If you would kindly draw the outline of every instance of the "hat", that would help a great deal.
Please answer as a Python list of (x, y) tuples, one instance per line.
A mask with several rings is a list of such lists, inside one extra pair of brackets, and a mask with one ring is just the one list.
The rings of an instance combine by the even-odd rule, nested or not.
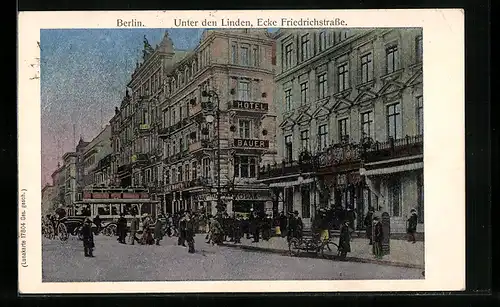
[(85, 223), (92, 223), (91, 219), (87, 217), (85, 220)]
[(293, 212), (295, 215), (298, 215), (299, 213), (297, 210)]
[(416, 214), (417, 210), (414, 208), (409, 211), (411, 212), (415, 212)]

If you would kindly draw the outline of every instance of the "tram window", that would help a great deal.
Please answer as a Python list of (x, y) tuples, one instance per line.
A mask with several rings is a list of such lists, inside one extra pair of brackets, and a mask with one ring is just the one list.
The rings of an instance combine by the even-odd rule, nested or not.
[(98, 205), (98, 215), (110, 215), (110, 210), (108, 205)]
[(119, 215), (119, 205), (112, 205), (112, 215)]
[(125, 204), (127, 205), (123, 206), (123, 213), (126, 215), (131, 215), (131, 213), (132, 205), (130, 204)]

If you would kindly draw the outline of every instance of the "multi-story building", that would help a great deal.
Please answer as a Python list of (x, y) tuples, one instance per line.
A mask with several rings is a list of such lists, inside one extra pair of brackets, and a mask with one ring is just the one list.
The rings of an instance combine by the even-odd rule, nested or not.
[(129, 83), (127, 90), (120, 107), (115, 109), (115, 116), (111, 119), (112, 141), (111, 173), (113, 174), (112, 185), (124, 187), (149, 187), (152, 199), (156, 200), (158, 192), (162, 184), (162, 162), (161, 157), (162, 153), (157, 134), (158, 127), (161, 123), (159, 108), (161, 98), (164, 93), (165, 83), (165, 77), (173, 64), (181, 60), (189, 52), (174, 49), (172, 41), (165, 31), (165, 36), (157, 47), (153, 48), (145, 37), (142, 63), (138, 63)]
[(404, 232), (406, 219), (411, 208), (417, 209), (419, 214), (419, 231), (423, 230), (423, 127), (422, 48), (422, 29), (319, 29), (309, 30), (281, 29), (276, 33), (277, 47), (277, 67), (275, 100), (277, 107), (277, 138), (279, 162), (261, 169), (260, 182), (267, 183), (274, 192), (276, 206), (289, 211), (298, 210), (307, 224), (319, 207), (339, 207), (356, 209), (357, 217), (356, 227), (363, 228), (363, 218), (370, 205), (380, 212), (388, 212), (391, 217), (391, 232)]
[(60, 204), (64, 205), (65, 203), (65, 174), (63, 171), (64, 168), (58, 162), (57, 169), (52, 173), (51, 177), (52, 179), (52, 185), (54, 186), (53, 201), (54, 205), (58, 206)]
[(111, 176), (109, 158), (112, 152), (111, 143), (111, 126), (107, 124), (104, 129), (99, 132), (99, 134), (86, 145), (83, 155), (83, 188), (89, 188), (93, 186), (107, 185)]
[(46, 184), (42, 189), (41, 193), (42, 203), (42, 209), (41, 207), (42, 216), (45, 216), (46, 214), (53, 213), (55, 209), (55, 202), (54, 204), (55, 193), (57, 192), (56, 187), (50, 184)]
[[(249, 212), (251, 208), (262, 211), (273, 208), (266, 185), (256, 183), (260, 163), (270, 163), (275, 149), (274, 143), (275, 119), (273, 103), (274, 51), (274, 41), (264, 29), (205, 30), (198, 46), (169, 70), (165, 76), (166, 87), (161, 102), (162, 125), (158, 135), (163, 141), (163, 198), (168, 212), (175, 212), (182, 209), (199, 210), (215, 213), (217, 209), (217, 191), (220, 192), (222, 203), (220, 209), (224, 207), (227, 212)], [(217, 127), (217, 113), (219, 118)]]
[(64, 192), (64, 206), (71, 207), (77, 199), (77, 193), (78, 191), (76, 178), (77, 172), (77, 154), (74, 152), (68, 152), (63, 155), (63, 164), (59, 180), (60, 184), (62, 182), (61, 178), (63, 178)]
[(84, 161), (85, 159), (84, 154), (86, 150), (86, 148), (89, 142), (84, 141), (82, 137), (80, 137), (80, 139), (77, 145), (76, 144), (75, 152), (77, 156), (77, 160), (76, 164), (77, 170), (76, 178), (77, 190), (77, 200), (81, 200), (81, 196), (83, 195), (83, 187), (85, 186), (84, 165)]

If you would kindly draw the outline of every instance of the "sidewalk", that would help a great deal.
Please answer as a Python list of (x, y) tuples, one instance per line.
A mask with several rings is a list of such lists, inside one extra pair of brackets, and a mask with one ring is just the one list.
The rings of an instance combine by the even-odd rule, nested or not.
[[(390, 254), (385, 256), (381, 259), (376, 259), (372, 253), (372, 246), (368, 244), (368, 239), (364, 238), (354, 237), (351, 241), (351, 251), (347, 256), (346, 261), (355, 262), (360, 262), (414, 268), (424, 269), (424, 241), (418, 241), (414, 244), (405, 240), (391, 240), (390, 245)], [(251, 239), (241, 238), (241, 244), (236, 244), (229, 242), (224, 243), (225, 246), (251, 250), (289, 255), (288, 244), (286, 238), (277, 237), (273, 237), (268, 241), (261, 240), (257, 243), (253, 243)], [(336, 251), (332, 253), (331, 252), (325, 253), (328, 258), (336, 260)], [(304, 257), (308, 256), (313, 257), (316, 255), (308, 255), (304, 252), (301, 252), (300, 256)], [(334, 237), (337, 242), (339, 237)]]

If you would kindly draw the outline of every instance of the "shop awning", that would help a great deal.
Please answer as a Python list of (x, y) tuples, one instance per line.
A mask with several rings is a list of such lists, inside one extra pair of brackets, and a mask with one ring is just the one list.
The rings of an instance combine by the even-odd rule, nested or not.
[(316, 181), (312, 178), (308, 178), (308, 179), (292, 181), (285, 182), (281, 182), (273, 183), (269, 184), (269, 187), (289, 187), (299, 185), (306, 184)]
[(383, 168), (371, 169), (373, 170), (360, 169), (360, 175), (365, 176), (381, 175), (395, 173), (409, 171), (420, 169), (423, 169), (423, 162), (419, 162), (417, 163), (408, 164), (392, 167)]
[(159, 203), (159, 201), (157, 201), (146, 199), (87, 199), (89, 200), (78, 201), (73, 204), (130, 204), (149, 203)]

